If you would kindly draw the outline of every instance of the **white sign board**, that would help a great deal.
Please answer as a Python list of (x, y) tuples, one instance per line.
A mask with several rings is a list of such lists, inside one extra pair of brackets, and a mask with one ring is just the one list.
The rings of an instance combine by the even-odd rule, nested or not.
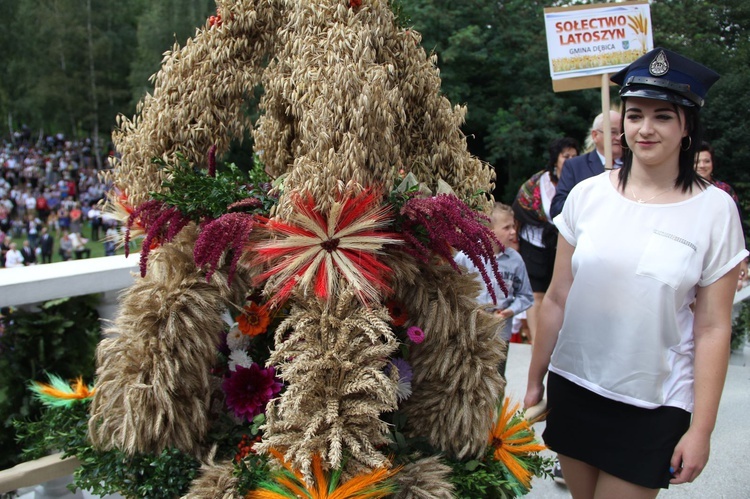
[(550, 73), (553, 80), (591, 76), (617, 72), (653, 48), (653, 34), (648, 1), (633, 2), (586, 5), (544, 9), (546, 34), (549, 57)]

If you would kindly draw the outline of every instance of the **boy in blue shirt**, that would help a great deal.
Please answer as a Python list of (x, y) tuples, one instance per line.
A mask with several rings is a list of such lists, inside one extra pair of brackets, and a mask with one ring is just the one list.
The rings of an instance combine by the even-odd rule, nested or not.
[[(454, 257), (456, 263), (465, 267), (469, 272), (474, 274), (482, 289), (477, 297), (477, 302), (488, 312), (506, 319), (499, 332), (499, 339), (503, 339), (503, 347), (507, 357), (509, 339), (512, 333), (512, 317), (528, 309), (533, 303), (533, 294), (524, 262), (519, 253), (512, 248), (516, 235), (514, 215), (511, 207), (498, 202), (494, 206), (491, 216), (492, 229), (498, 239), (505, 247), (503, 251), (498, 247), (495, 256), (499, 270), (508, 290), (509, 295), (505, 296), (498, 283), (493, 281), (494, 292), (497, 297), (497, 303), (493, 303), (491, 296), (478, 270), (465, 253), (461, 252)], [(504, 376), (506, 363), (504, 360), (498, 368), (499, 372)], [(494, 276), (490, 269), (490, 263), (486, 261), (485, 266), (488, 271), (488, 275)]]

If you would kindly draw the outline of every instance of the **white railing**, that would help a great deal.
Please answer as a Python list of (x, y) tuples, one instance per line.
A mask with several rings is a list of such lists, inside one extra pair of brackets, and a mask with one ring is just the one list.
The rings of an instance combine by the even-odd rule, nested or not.
[[(64, 262), (7, 269), (0, 269), (0, 307), (33, 307), (49, 300), (98, 293), (102, 293), (103, 297), (98, 306), (98, 313), (102, 319), (113, 319), (117, 312), (117, 299), (120, 292), (130, 286), (134, 281), (134, 273), (138, 271), (138, 255), (133, 255), (128, 258), (120, 255), (107, 257), (76, 260)], [(68, 476), (78, 467), (79, 463), (75, 457), (61, 459), (61, 454), (55, 454), (36, 460), (22, 463), (14, 467), (0, 472), (0, 494), (40, 484)], [(60, 492), (49, 490), (47, 494), (34, 493), (34, 497), (58, 497)], [(48, 487), (58, 489), (65, 493), (65, 483)]]

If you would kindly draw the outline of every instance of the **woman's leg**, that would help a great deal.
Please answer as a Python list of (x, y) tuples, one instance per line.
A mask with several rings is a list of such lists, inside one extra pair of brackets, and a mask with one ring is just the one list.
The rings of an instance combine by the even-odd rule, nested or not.
[(558, 458), (561, 466), (566, 485), (570, 491), (573, 499), (594, 499), (597, 487), (597, 482), (601, 472), (598, 468), (590, 465), (579, 460), (558, 454)]
[(652, 489), (631, 483), (604, 472), (600, 470), (594, 497), (597, 499), (614, 498), (623, 499), (654, 499), (659, 492), (659, 489)]

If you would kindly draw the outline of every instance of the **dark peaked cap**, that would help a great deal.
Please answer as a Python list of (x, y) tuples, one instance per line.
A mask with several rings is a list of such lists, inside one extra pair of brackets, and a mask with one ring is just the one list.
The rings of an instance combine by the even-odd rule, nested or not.
[(703, 106), (705, 96), (709, 88), (721, 77), (716, 72), (692, 60), (664, 48), (655, 48), (632, 63), (610, 78), (613, 82), (622, 86), (620, 93), (620, 97), (641, 97), (667, 101), (685, 106)]

